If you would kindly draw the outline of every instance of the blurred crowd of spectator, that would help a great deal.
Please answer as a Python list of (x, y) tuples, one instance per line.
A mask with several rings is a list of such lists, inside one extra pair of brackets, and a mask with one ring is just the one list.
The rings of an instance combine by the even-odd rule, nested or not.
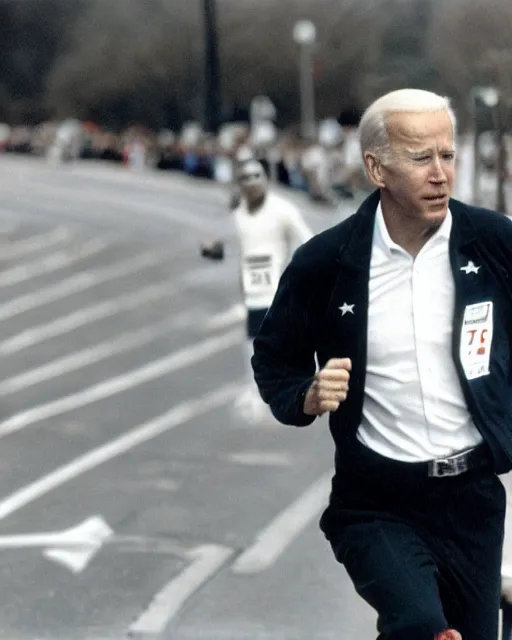
[[(47, 122), (34, 127), (11, 127), (0, 123), (0, 151), (35, 155), (55, 164), (82, 159), (91, 159), (120, 163), (132, 170), (155, 170), (183, 172), (188, 175), (233, 185), (237, 162), (253, 157), (261, 160), (273, 181), (308, 194), (312, 200), (330, 205), (365, 194), (371, 189), (364, 172), (356, 127), (341, 127), (335, 119), (324, 120), (318, 124), (316, 140), (307, 140), (301, 137), (299, 126), (279, 130), (269, 121), (250, 125), (242, 122), (223, 125), (216, 135), (206, 133), (198, 122), (187, 122), (179, 132), (168, 130), (154, 132), (142, 126), (132, 126), (118, 133), (106, 130), (92, 122), (69, 119), (63, 122)], [(480, 137), (479, 150), (482, 169), (495, 173), (497, 154), (496, 136), (494, 132), (487, 132)], [(512, 136), (507, 135), (506, 142), (508, 160), (512, 159)], [(509, 163), (508, 180), (512, 179), (512, 168)], [(472, 143), (461, 139), (462, 147)]]
[(246, 123), (233, 123), (223, 126), (215, 136), (204, 132), (199, 123), (187, 122), (179, 132), (168, 130), (153, 132), (142, 126), (133, 126), (119, 133), (108, 131), (92, 122), (73, 120), (57, 123), (51, 122), (32, 127), (10, 127), (0, 123), (0, 151), (35, 155), (46, 158), (48, 162), (59, 163), (82, 159), (93, 159), (121, 163), (134, 170), (152, 169), (183, 172), (189, 175), (231, 184), (237, 162), (254, 156), (263, 162), (272, 180), (295, 189), (306, 191), (313, 200), (330, 204), (335, 203), (342, 198), (352, 198), (357, 191), (369, 190), (362, 166), (356, 127), (341, 127), (334, 119), (320, 124), (317, 139), (307, 141), (301, 138), (297, 128), (291, 127), (285, 130), (276, 130), (269, 136), (262, 128), (259, 132)]

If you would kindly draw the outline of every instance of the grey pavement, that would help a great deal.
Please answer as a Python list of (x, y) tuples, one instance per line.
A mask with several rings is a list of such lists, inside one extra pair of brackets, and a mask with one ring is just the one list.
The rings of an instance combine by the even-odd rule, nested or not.
[[(236, 250), (220, 265), (200, 260), (199, 240), (223, 236), (236, 246), (226, 187), (170, 173), (142, 172), (88, 161), (54, 168), (37, 159), (2, 156), (0, 160), (0, 352), (3, 374), (0, 380), (0, 586), (0, 639), (5, 640), (161, 640), (193, 638), (352, 639), (374, 635), (374, 615), (357, 597), (318, 529), (318, 519), (327, 497), (333, 452), (325, 420), (304, 431), (281, 426), (270, 419), (251, 427), (233, 409), (244, 377), (243, 334)], [(310, 204), (303, 194), (286, 193), (300, 205), (315, 232), (344, 218), (357, 205), (349, 200), (338, 209)]]

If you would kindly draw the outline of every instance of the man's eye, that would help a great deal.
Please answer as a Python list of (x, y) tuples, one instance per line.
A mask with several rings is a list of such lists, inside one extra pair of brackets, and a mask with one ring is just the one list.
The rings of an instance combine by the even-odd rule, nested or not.
[(417, 162), (425, 162), (429, 160), (430, 160), (430, 156), (420, 156), (422, 157), (417, 157), (413, 159)]

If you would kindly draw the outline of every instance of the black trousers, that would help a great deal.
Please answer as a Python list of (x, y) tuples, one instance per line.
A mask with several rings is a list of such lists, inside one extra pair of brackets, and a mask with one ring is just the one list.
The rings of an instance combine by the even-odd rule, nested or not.
[(453, 628), (461, 633), (463, 640), (493, 640), (497, 639), (500, 598), (500, 575), (505, 509), (505, 491), (499, 478), (489, 469), (472, 470), (455, 477), (433, 478), (427, 476), (424, 464), (404, 463), (384, 458), (356, 441), (339, 456), (330, 504), (321, 518), (320, 525), (331, 545), (338, 561), (344, 565), (359, 595), (375, 609), (378, 615), (379, 640), (431, 640), (442, 630)]

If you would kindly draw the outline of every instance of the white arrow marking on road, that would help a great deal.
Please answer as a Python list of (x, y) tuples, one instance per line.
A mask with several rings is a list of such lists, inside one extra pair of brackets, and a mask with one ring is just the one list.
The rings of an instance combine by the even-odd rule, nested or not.
[(169, 622), (178, 612), (185, 603), (202, 585), (222, 567), (233, 554), (233, 550), (220, 545), (211, 544), (197, 547), (193, 549), (187, 554), (193, 561), (187, 568), (169, 582), (154, 598), (149, 606), (131, 626), (129, 630), (130, 635), (140, 634), (145, 635), (152, 635), (161, 633)]
[(105, 521), (99, 516), (93, 516), (74, 527), (58, 532), (53, 532), (0, 536), (0, 549), (43, 548), (43, 555), (62, 564), (75, 573), (82, 571), (100, 549), (106, 540), (113, 536), (113, 531)]

